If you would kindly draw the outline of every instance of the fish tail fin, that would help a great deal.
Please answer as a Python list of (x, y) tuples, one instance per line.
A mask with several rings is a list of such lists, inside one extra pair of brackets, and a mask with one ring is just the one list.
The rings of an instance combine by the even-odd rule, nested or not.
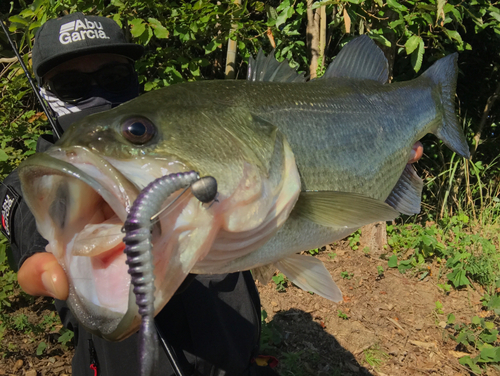
[(448, 146), (452, 150), (456, 153), (465, 158), (470, 158), (469, 148), (464, 134), (459, 124), (455, 111), (455, 98), (456, 84), (458, 72), (457, 62), (458, 54), (454, 53), (439, 60), (426, 71), (421, 76), (432, 80), (439, 88), (440, 92), (441, 101), (443, 108), (443, 113), (441, 121), (437, 128), (432, 132)]

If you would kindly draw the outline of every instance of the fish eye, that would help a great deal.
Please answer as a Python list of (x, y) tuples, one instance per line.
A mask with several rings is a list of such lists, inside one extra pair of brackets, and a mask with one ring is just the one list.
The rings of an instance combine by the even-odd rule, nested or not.
[(135, 117), (125, 120), (122, 124), (122, 132), (125, 138), (132, 143), (137, 145), (141, 145), (146, 143), (152, 139), (156, 134), (156, 128), (151, 121), (145, 118), (141, 117)]

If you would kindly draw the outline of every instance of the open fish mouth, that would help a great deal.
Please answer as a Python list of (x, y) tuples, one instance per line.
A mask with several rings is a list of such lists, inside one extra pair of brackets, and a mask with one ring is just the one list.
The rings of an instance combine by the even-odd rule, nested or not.
[[(70, 279), (70, 294), (68, 300), (70, 307), (78, 305), (84, 312), (88, 319), (85, 325), (92, 329), (106, 327), (105, 331), (113, 332), (128, 310), (130, 290), (130, 278), (127, 272), (126, 257), (123, 253), (124, 245), (122, 241), (124, 235), (121, 230), (131, 204), (139, 192), (139, 188), (134, 185), (107, 161), (94, 154), (85, 148), (77, 146), (69, 149), (53, 149), (48, 153), (39, 155), (21, 168), (20, 174), (25, 192), (25, 197), (35, 216), (40, 234), (50, 242), (46, 250), (54, 254)], [(105, 317), (108, 323), (96, 322), (96, 317)]]

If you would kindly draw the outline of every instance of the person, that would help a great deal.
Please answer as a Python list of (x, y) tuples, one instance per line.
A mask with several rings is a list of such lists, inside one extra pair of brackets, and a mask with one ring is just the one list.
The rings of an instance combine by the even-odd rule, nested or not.
[[(142, 46), (127, 42), (121, 28), (112, 20), (107, 18), (74, 13), (57, 19), (49, 20), (41, 26), (36, 35), (32, 54), (33, 68), (42, 95), (48, 103), (63, 131), (76, 121), (87, 115), (114, 107), (139, 95), (139, 83), (133, 62), (142, 56), (144, 50)], [(277, 375), (274, 371), (264, 367), (257, 367), (253, 359), (258, 355), (260, 334), (260, 302), (258, 292), (249, 271), (223, 275), (197, 276), (189, 278), (155, 319), (160, 332), (173, 348), (185, 375)], [(18, 268), (18, 282), (27, 294), (53, 297), (63, 324), (74, 332), (75, 354), (72, 362), (73, 376), (122, 376), (138, 374), (137, 333), (120, 342), (109, 342), (90, 333), (80, 326), (64, 302), (68, 295), (68, 281), (65, 273), (52, 254), (45, 252), (47, 241), (38, 234), (34, 218), (23, 199), (18, 175), (15, 170), (4, 181), (0, 189), (0, 199), (2, 203), (2, 231), (10, 243), (15, 264)], [(160, 359), (154, 371), (155, 376), (175, 374), (166, 355), (160, 350)], [(43, 152), (55, 142), (51, 135), (44, 135), (37, 142), (37, 152)]]

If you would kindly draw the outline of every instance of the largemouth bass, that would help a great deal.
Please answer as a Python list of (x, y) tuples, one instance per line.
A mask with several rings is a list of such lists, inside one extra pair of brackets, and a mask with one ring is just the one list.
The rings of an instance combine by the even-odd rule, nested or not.
[[(47, 249), (55, 255), (67, 273), (70, 283), (69, 307), (87, 329), (110, 340), (121, 340), (137, 330), (139, 320), (125, 261), (122, 227), (133, 202), (141, 190), (152, 181), (164, 175), (192, 170), (214, 177), (218, 184), (218, 200), (211, 205), (203, 204), (188, 192), (169, 207), (153, 227), (153, 249), (155, 280), (155, 311), (159, 311), (173, 295), (188, 273), (224, 273), (275, 265), (296, 285), (335, 301), (341, 300), (341, 294), (320, 260), (295, 253), (325, 245), (342, 238), (368, 223), (393, 219), (399, 212), (411, 214), (419, 211), (422, 182), (407, 163), (414, 143), (427, 133), (433, 133), (459, 155), (469, 157), (468, 146), (456, 119), (454, 101), (457, 71), (455, 54), (442, 58), (416, 80), (388, 84), (387, 62), (383, 54), (368, 37), (359, 37), (345, 46), (321, 79), (308, 82), (288, 68), (261, 56), (250, 67), (251, 81), (210, 81), (179, 84), (149, 93), (109, 111), (90, 116), (72, 126), (54, 147), (23, 162), (19, 170), (25, 198), (36, 219), (39, 231), (49, 242)], [(175, 194), (164, 204), (172, 203)]]

